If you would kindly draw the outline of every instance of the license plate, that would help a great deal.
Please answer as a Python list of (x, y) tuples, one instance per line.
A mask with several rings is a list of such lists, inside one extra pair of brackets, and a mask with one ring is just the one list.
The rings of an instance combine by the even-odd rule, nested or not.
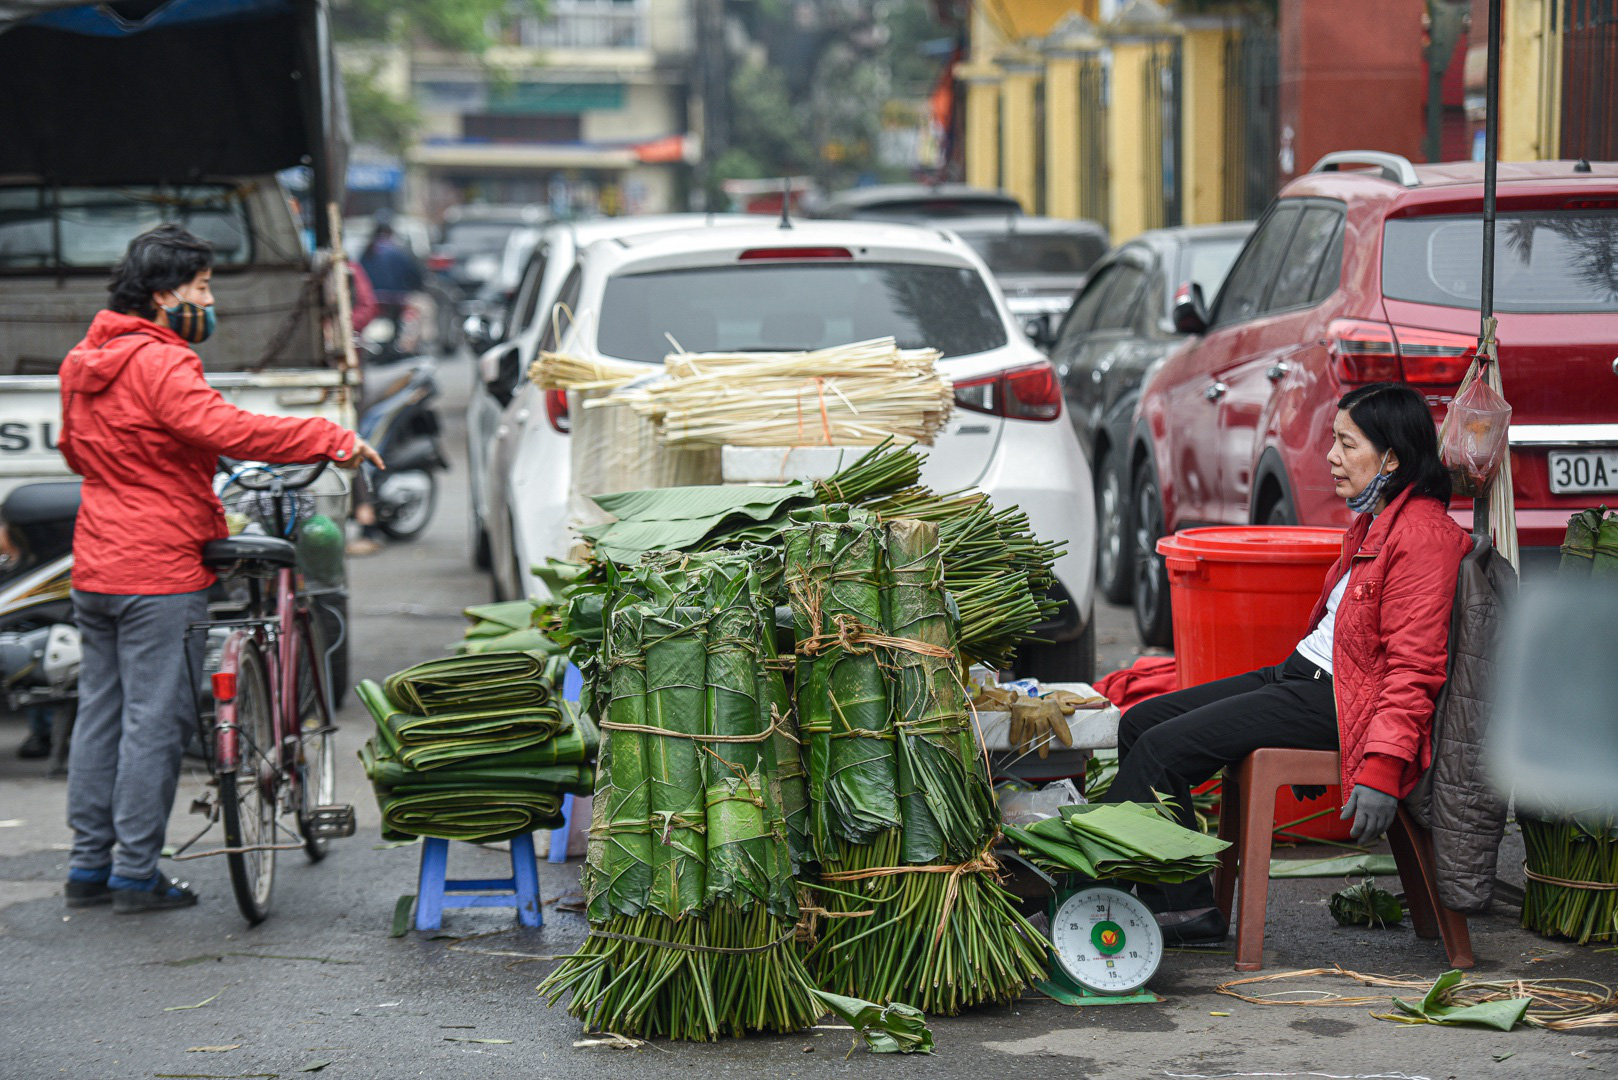
[(1618, 450), (1582, 452), (1553, 452), (1548, 455), (1549, 463), (1550, 489), (1552, 493), (1618, 492)]

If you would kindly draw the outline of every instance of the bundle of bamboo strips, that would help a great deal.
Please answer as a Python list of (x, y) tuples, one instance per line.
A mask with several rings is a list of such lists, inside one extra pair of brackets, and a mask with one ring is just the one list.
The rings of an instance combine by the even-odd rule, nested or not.
[(669, 378), (613, 395), (656, 424), (661, 439), (669, 445), (720, 446), (870, 445), (891, 438), (931, 445), (953, 408), (953, 385), (935, 369), (939, 353), (930, 349), (902, 350), (891, 337), (807, 352), (723, 354), (676, 353), (665, 360)]
[(538, 359), (529, 367), (529, 378), (542, 390), (585, 390), (617, 387), (655, 371), (643, 364), (604, 358), (590, 359), (552, 352), (541, 352)]

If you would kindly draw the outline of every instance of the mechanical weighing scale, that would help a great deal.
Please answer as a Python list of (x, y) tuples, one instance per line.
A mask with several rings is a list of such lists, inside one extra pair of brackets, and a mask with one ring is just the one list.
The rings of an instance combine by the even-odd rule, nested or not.
[(1157, 971), (1164, 954), (1164, 936), (1152, 913), (1132, 894), (1109, 886), (1087, 881), (1082, 884), (1054, 885), (1049, 917), (1049, 933), (1053, 962), (1050, 979), (1035, 984), (1035, 988), (1063, 1004), (1081, 1006), (1159, 1002), (1163, 999), (1144, 987)]

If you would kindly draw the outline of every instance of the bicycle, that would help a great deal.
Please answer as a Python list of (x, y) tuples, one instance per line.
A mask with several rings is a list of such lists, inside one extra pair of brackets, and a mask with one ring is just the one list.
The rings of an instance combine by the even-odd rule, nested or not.
[[(187, 634), (224, 635), (210, 680), (214, 709), (211, 717), (199, 709), (199, 730), (219, 801), (195, 806), (209, 815), (209, 824), (176, 852), (176, 859), (226, 854), (237, 905), (251, 926), (267, 918), (277, 852), (300, 849), (315, 863), (326, 857), (328, 840), (355, 832), (353, 806), (335, 803), (334, 705), (328, 678), (329, 658), (318, 653), (309, 595), (300, 587), (298, 567), (299, 503), (330, 463), (308, 466), (234, 465), (225, 487), (237, 486), (267, 502), (274, 535), (241, 534), (204, 545), (203, 562), (225, 582), (245, 582), (248, 594), (239, 617), (211, 620), (188, 627)], [(181, 853), (222, 819), (225, 847), (189, 855)], [(288, 480), (288, 469), (308, 469), (301, 478)], [(296, 833), (281, 819), (295, 817)]]

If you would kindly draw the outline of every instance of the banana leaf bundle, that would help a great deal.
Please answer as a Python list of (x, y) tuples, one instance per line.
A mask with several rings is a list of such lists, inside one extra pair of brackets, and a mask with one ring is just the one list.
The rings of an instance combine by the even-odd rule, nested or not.
[(792, 863), (771, 773), (775, 764), (772, 719), (759, 705), (758, 670), (766, 634), (747, 561), (735, 555), (678, 566), (644, 566), (631, 573), (647, 598), (612, 604), (603, 666), (608, 674), (607, 722), (585, 879), (591, 933), (579, 952), (566, 959), (538, 988), (553, 1003), (570, 992), (569, 1010), (593, 1029), (701, 1040), (753, 1030), (795, 1031), (812, 1024), (822, 1010), (796, 947)]
[(1603, 520), (1608, 514), (1606, 506), (1582, 510), (1570, 518), (1561, 549), (1559, 573), (1572, 576), (1589, 576), (1592, 570), (1596, 547)]
[(1003, 832), (1021, 851), (1042, 867), (1056, 873), (1076, 873), (1091, 879), (1115, 878), (1140, 883), (1172, 884), (1186, 882), (1210, 873), (1217, 865), (1217, 856), (1229, 843), (1179, 825), (1159, 806), (1125, 802), (1062, 806), (1060, 815), (1023, 827), (1006, 825)]
[(467, 765), (423, 771), (410, 769), (389, 754), (387, 745), (375, 737), (362, 747), (360, 756), (382, 812), (384, 840), (424, 836), (475, 842), (504, 840), (537, 829), (561, 826), (561, 804), (564, 794), (588, 794), (592, 786), (592, 770), (583, 764), (538, 766), (511, 762), (506, 756), (479, 759)]
[(1601, 522), (1594, 546), (1592, 565), (1592, 575), (1596, 577), (1618, 577), (1618, 514), (1609, 513)]
[(1572, 818), (1544, 821), (1518, 812), (1525, 845), (1525, 895), (1522, 911), (1522, 925), (1543, 935), (1567, 938), (1580, 944), (1618, 940), (1618, 825), (1610, 819)]
[(383, 685), (389, 699), (419, 715), (539, 708), (548, 703), (565, 667), (565, 657), (534, 652), (492, 652), (479, 655), (442, 658), (421, 663), (389, 677)]
[[(1028, 983), (1045, 976), (1045, 947), (996, 880), (990, 852), (1000, 820), (968, 714), (964, 680), (944, 591), (937, 525), (901, 519), (876, 530), (881, 623), (861, 641), (863, 624), (833, 623), (846, 648), (873, 648), (888, 679), (890, 739), (853, 738), (855, 747), (875, 746), (891, 756), (901, 823), (861, 843), (849, 830), (837, 830), (839, 805), (828, 800), (817, 808), (817, 819), (831, 819), (838, 859), (822, 862), (821, 903), (831, 916), (809, 958), (822, 987), (840, 993), (858, 992), (880, 1002), (906, 1001), (948, 1015), (978, 1004), (1013, 1001)], [(866, 564), (857, 560), (858, 572), (834, 562), (820, 568), (794, 551), (837, 551), (810, 526), (807, 537), (788, 533), (787, 575), (806, 625), (813, 612), (817, 574), (833, 580), (824, 593), (835, 596), (839, 576), (859, 581)], [(812, 790), (836, 790), (816, 774), (816, 764), (825, 759), (833, 777), (843, 762), (814, 753), (815, 736), (810, 733)], [(809, 663), (810, 695), (817, 694), (815, 667), (826, 661), (816, 656)], [(868, 514), (827, 512), (827, 517), (866, 521)], [(843, 712), (832, 708), (833, 726)]]

